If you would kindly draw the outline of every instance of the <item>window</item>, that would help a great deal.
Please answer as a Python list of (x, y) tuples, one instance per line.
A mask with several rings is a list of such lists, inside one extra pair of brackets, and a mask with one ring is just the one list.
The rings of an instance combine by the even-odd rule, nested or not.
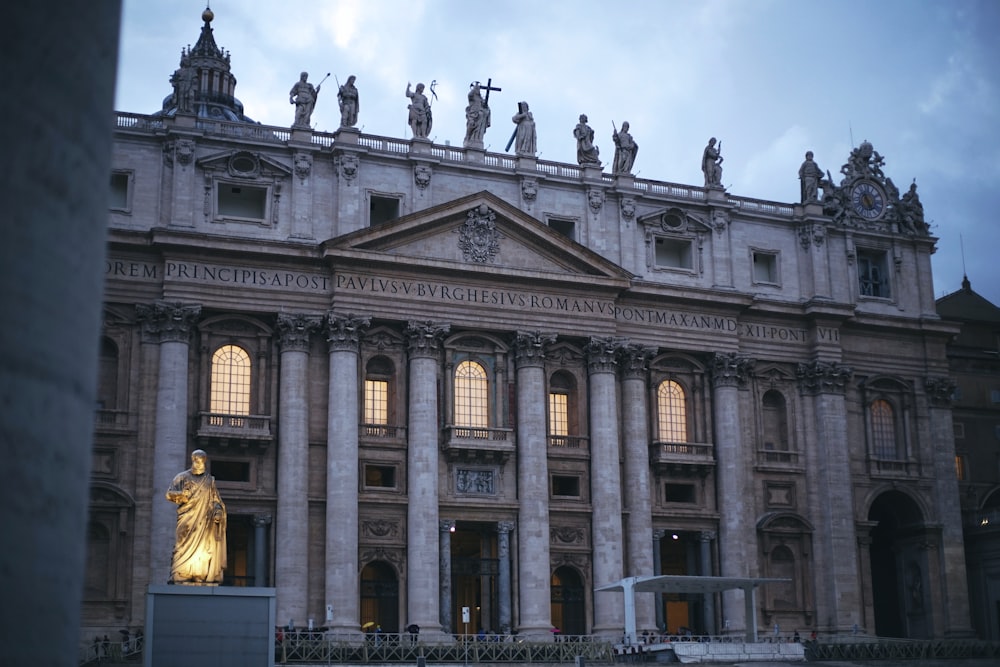
[(243, 184), (218, 183), (218, 212), (219, 216), (261, 221), (266, 220), (267, 189)]
[(672, 380), (665, 380), (659, 384), (657, 391), (657, 406), (658, 418), (657, 439), (661, 442), (687, 442), (687, 420), (686, 399), (684, 390), (679, 383)]
[(776, 253), (764, 252), (752, 252), (753, 276), (753, 282), (775, 284), (779, 283), (778, 268), (778, 259)]
[(873, 443), (873, 451), (875, 458), (885, 460), (894, 460), (898, 458), (894, 412), (891, 404), (882, 398), (872, 402), (870, 409), (871, 424)]
[(210, 412), (218, 414), (239, 415), (250, 415), (250, 394), (251, 366), (249, 354), (242, 348), (234, 345), (224, 345), (213, 354), (211, 372), (211, 391)]
[(886, 256), (885, 252), (863, 251), (858, 250), (859, 287), (861, 295), (886, 298), (890, 297)]
[(686, 503), (691, 504), (696, 502), (695, 487), (693, 484), (684, 484), (666, 483), (664, 489), (666, 502), (681, 503)]
[(391, 360), (382, 356), (375, 356), (366, 363), (363, 399), (363, 422), (367, 435), (382, 436), (393, 436), (395, 422), (393, 394), (393, 378), (396, 371)]
[(580, 497), (580, 479), (578, 476), (552, 475), (552, 496), (575, 497)]
[(489, 408), (487, 375), (484, 367), (477, 362), (466, 360), (458, 364), (455, 373), (454, 391), (455, 425), (476, 428), (488, 428), (489, 424), (488, 413)]
[(388, 422), (388, 382), (384, 380), (365, 379), (365, 384), (364, 407), (364, 423), (372, 425), (386, 425)]
[(552, 375), (549, 382), (548, 408), (549, 428), (549, 444), (553, 446), (576, 446), (576, 439), (568, 437), (578, 435), (575, 393), (576, 382), (572, 374), (560, 371)]
[(364, 486), (368, 488), (396, 488), (396, 470), (394, 466), (365, 464), (364, 469)]
[(555, 231), (575, 241), (575, 222), (572, 220), (553, 218), (548, 218), (548, 226)]
[(764, 395), (762, 401), (762, 424), (763, 446), (764, 450), (785, 452), (789, 451), (786, 404), (784, 397), (779, 391), (769, 390)]
[(129, 192), (130, 172), (113, 172), (111, 175), (110, 184), (111, 194), (110, 192), (109, 207), (114, 210), (127, 211), (130, 209), (129, 202)]
[(562, 393), (551, 392), (549, 395), (549, 434), (552, 436), (566, 436), (569, 434), (568, 429), (568, 398), (566, 394)]
[(964, 455), (956, 455), (955, 459), (956, 477), (959, 482), (967, 481), (966, 460)]
[(955, 439), (965, 439), (965, 432), (964, 423), (958, 422), (953, 423), (953, 431)]
[(398, 218), (400, 201), (398, 197), (393, 197), (371, 194), (369, 206), (369, 226), (376, 226)]
[(214, 458), (210, 461), (211, 473), (218, 482), (239, 482), (248, 483), (251, 479), (251, 464), (247, 461), (225, 460)]
[(692, 241), (687, 240), (664, 238), (655, 238), (655, 265), (662, 267), (689, 269), (693, 269)]

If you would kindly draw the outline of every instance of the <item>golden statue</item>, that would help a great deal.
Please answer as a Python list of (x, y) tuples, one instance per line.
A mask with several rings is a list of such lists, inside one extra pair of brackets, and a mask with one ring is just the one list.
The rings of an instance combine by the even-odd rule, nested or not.
[(191, 468), (177, 475), (173, 480), (166, 494), (167, 499), (177, 504), (177, 518), (176, 535), (169, 584), (217, 585), (221, 583), (226, 565), (226, 510), (215, 486), (214, 477), (206, 473), (207, 454), (199, 449), (191, 453)]

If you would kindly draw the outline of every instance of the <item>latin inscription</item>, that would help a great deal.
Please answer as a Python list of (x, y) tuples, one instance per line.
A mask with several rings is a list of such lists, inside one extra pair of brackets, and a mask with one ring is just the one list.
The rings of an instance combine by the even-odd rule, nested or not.
[(156, 280), (160, 279), (247, 286), (261, 288), (278, 288), (288, 290), (329, 291), (330, 276), (297, 272), (222, 266), (190, 262), (180, 262), (168, 261), (161, 266), (143, 262), (107, 259), (105, 277), (130, 278)]

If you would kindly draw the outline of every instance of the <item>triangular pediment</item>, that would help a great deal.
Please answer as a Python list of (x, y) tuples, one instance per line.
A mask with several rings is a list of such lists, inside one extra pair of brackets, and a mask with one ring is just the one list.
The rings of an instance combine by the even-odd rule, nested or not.
[(639, 223), (645, 226), (659, 227), (663, 232), (679, 234), (705, 232), (710, 232), (711, 228), (705, 215), (692, 212), (673, 206), (662, 208), (639, 217)]
[(632, 274), (489, 192), (484, 191), (401, 217), (395, 220), (329, 240), (323, 245), (326, 256), (340, 263), (356, 262), (419, 265), (425, 269), (494, 274), (526, 278), (533, 276), (541, 278), (569, 277), (617, 283), (624, 288)]

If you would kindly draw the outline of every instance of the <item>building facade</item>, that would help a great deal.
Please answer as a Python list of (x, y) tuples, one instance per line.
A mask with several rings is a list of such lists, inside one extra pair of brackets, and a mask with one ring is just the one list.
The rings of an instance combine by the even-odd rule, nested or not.
[[(788, 632), (863, 632), (904, 638), (969, 634), (970, 628), (946, 345), (957, 329), (935, 314), (930, 259), (937, 239), (882, 172), (882, 159), (866, 141), (849, 155), (837, 184), (805, 172), (802, 204), (766, 201), (730, 195), (707, 170), (705, 186), (674, 184), (537, 159), (527, 139), (516, 156), (359, 133), (349, 125), (331, 134), (253, 124), (234, 96), (228, 56), (215, 45), (207, 11), (200, 39), (182, 58), (182, 87), (153, 116), (118, 112), (116, 129), (83, 633), (143, 623), (146, 586), (167, 580), (175, 519), (163, 493), (195, 447), (203, 449), (229, 512), (227, 585), (275, 586), (280, 623), (356, 634), (369, 621), (392, 633), (416, 623), (427, 640), (480, 629), (549, 638), (552, 632), (622, 636), (623, 600), (594, 588), (631, 575), (674, 574), (785, 578), (759, 594), (756, 623)], [(636, 600), (639, 629), (741, 634), (747, 625), (740, 592), (715, 596), (645, 595)]]

